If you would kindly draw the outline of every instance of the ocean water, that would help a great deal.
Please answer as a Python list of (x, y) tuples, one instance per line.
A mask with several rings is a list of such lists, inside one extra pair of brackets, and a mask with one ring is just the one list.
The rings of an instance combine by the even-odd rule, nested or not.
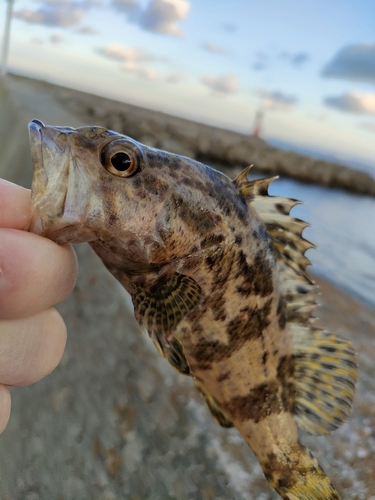
[(310, 250), (305, 254), (312, 262), (313, 266), (308, 269), (330, 281), (369, 307), (375, 309), (375, 198), (351, 194), (340, 190), (310, 185), (305, 185), (289, 179), (280, 179), (273, 182), (270, 188), (270, 194), (294, 198), (305, 202), (306, 204), (294, 207), (291, 214), (310, 223), (311, 227), (305, 229), (303, 236), (319, 248)]

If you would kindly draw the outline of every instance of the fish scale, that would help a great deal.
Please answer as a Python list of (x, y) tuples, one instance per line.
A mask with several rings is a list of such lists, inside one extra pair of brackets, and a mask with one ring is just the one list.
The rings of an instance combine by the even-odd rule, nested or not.
[(248, 181), (248, 167), (234, 180), (194, 160), (145, 146), (128, 137), (100, 127), (71, 128), (47, 126), (34, 119), (29, 126), (34, 172), (31, 201), (32, 215), (30, 230), (60, 243), (89, 242), (107, 268), (132, 296), (137, 322), (150, 336), (160, 353), (182, 374), (191, 376), (217, 421), (224, 427), (236, 426), (257, 457), (266, 477), (282, 498), (292, 500), (334, 500), (340, 497), (316, 460), (299, 441), (297, 427), (313, 434), (324, 434), (337, 428), (347, 419), (352, 401), (357, 373), (355, 354), (349, 343), (313, 326), (316, 286), (306, 272), (309, 261), (303, 253), (314, 246), (302, 237), (306, 223), (288, 215), (298, 201), (268, 195), (268, 187), (275, 178)]

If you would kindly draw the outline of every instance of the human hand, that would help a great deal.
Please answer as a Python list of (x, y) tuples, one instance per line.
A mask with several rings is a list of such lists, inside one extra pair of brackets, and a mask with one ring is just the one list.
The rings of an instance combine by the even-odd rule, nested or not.
[(0, 434), (4, 429), (9, 419), (10, 409), (10, 393), (7, 386), (19, 386), (33, 383), (50, 373), (58, 364), (64, 351), (66, 340), (66, 327), (59, 313), (52, 307), (66, 298), (73, 289), (77, 274), (77, 260), (74, 251), (70, 245), (59, 245), (45, 238), (27, 232), (31, 216), (29, 204), (30, 191), (19, 186), (0, 179)]

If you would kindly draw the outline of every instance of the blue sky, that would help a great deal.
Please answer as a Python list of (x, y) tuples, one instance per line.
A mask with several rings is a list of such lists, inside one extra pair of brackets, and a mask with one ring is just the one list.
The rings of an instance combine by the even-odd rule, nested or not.
[[(375, 166), (375, 2), (371, 0), (234, 0), (228, 1), (196, 0), (15, 0), (9, 61), (10, 68), (17, 72), (180, 116), (247, 133), (252, 132), (255, 114), (259, 109), (263, 112), (262, 135), (265, 139), (278, 139), (332, 153), (343, 161), (358, 159)], [(4, 24), (6, 2), (2, 2), (0, 26)]]

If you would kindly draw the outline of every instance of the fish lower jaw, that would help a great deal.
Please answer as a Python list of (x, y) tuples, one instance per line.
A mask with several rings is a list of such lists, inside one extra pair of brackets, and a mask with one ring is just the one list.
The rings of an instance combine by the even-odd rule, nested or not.
[(52, 236), (57, 235), (68, 228), (73, 226), (74, 224), (60, 221), (58, 223), (54, 218), (42, 217), (36, 214), (32, 216), (29, 231), (35, 234), (46, 237), (50, 239), (56, 239)]
[(45, 237), (59, 244), (70, 243), (72, 244), (86, 242), (90, 243), (97, 240), (97, 234), (91, 229), (83, 227), (79, 222), (66, 220), (62, 219), (58, 221), (50, 220), (41, 218), (37, 218), (32, 220), (29, 231), (41, 236)]

